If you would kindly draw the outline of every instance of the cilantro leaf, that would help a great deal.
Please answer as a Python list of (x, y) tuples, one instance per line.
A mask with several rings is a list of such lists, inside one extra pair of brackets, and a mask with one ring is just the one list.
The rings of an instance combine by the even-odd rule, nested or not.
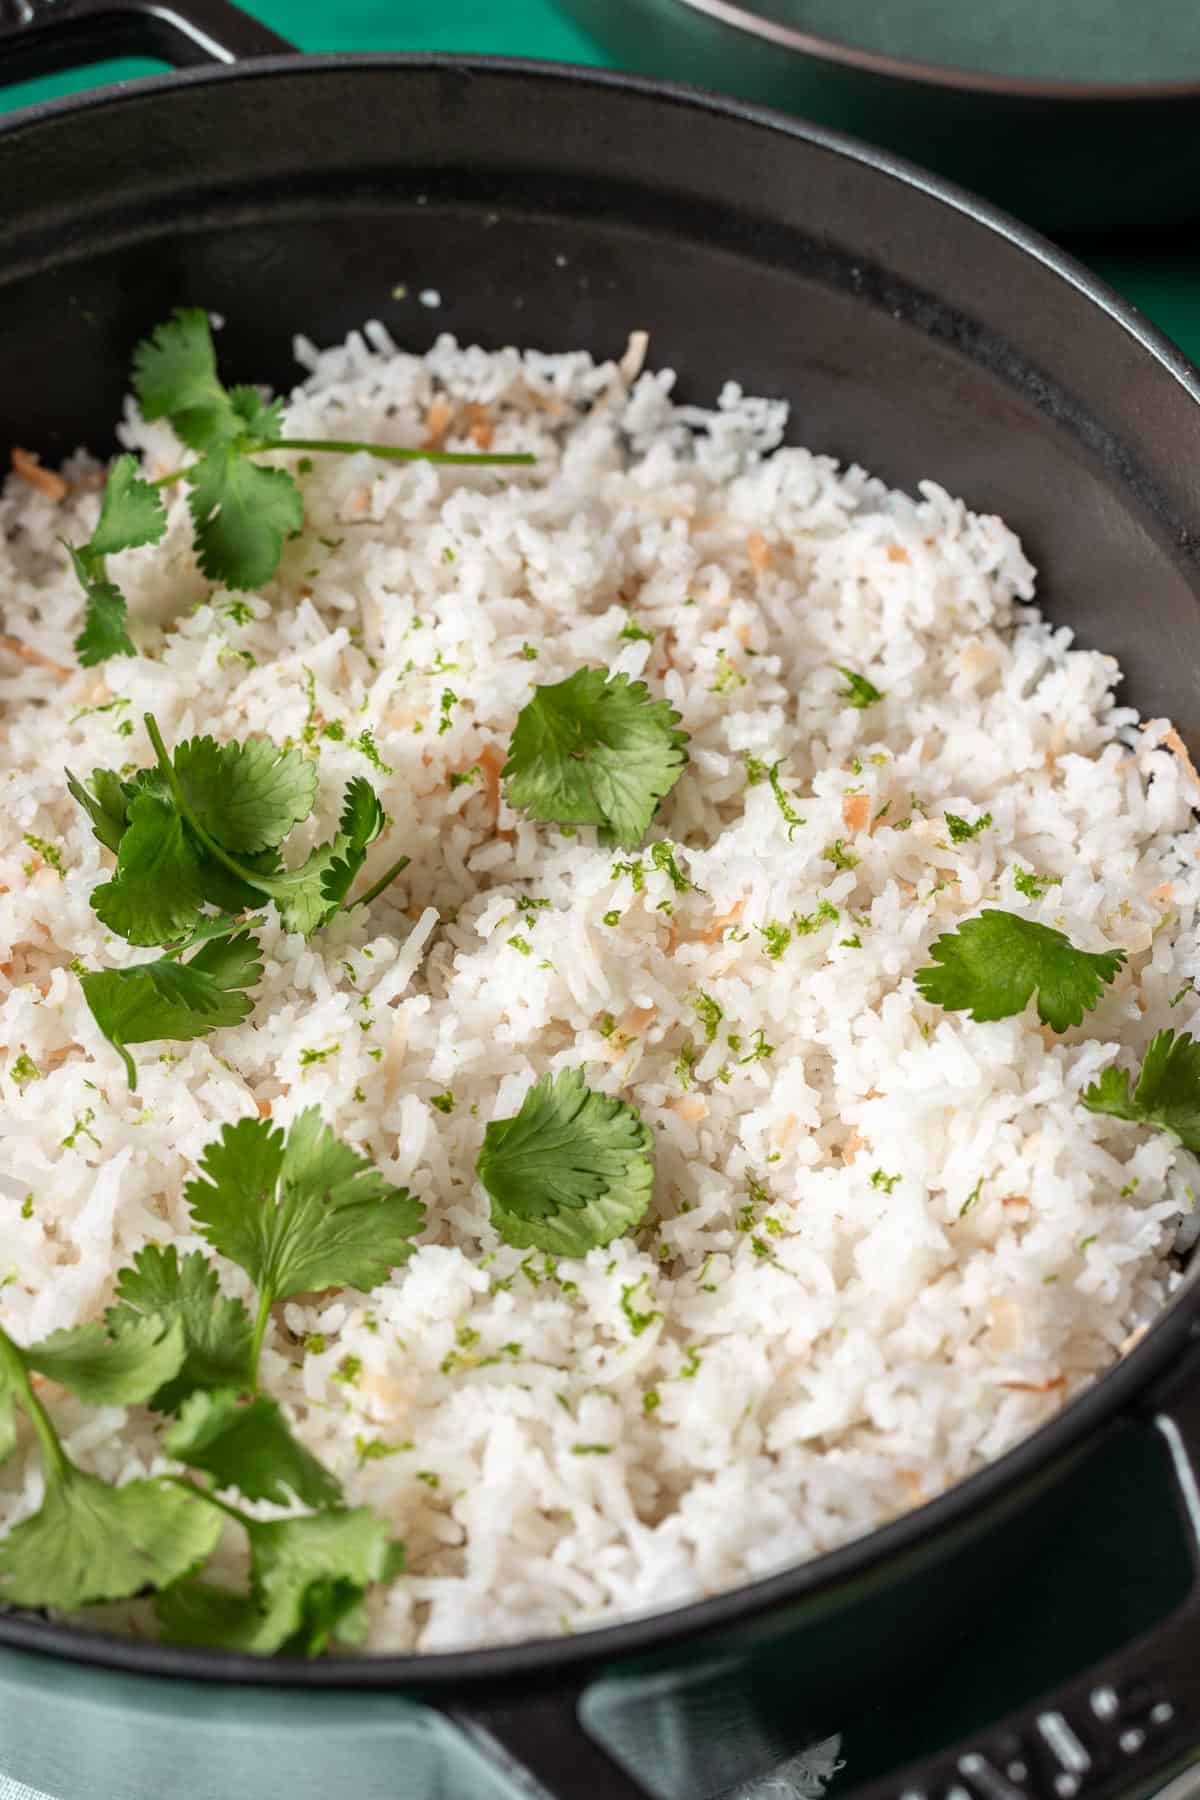
[(386, 1526), (367, 1509), (330, 1508), (315, 1515), (263, 1523), (238, 1515), (248, 1534), (251, 1557), (251, 1592), (245, 1595), (197, 1580), (181, 1584), (158, 1596), (157, 1607), (164, 1641), (263, 1653), (284, 1652), (312, 1656), (320, 1654), (332, 1637), (345, 1644), (361, 1642), (365, 1623), (360, 1604), (370, 1584), (391, 1579), (399, 1570), (399, 1546), (389, 1543)]
[(116, 655), (135, 655), (137, 650), (126, 630), (127, 603), (119, 589), (83, 557), (82, 553), (68, 546), (73, 565), (86, 597), (84, 625), (72, 644), (82, 667), (92, 667)]
[(178, 1374), (186, 1353), (182, 1321), (149, 1314), (130, 1324), (119, 1336), (110, 1336), (98, 1322), (58, 1331), (20, 1352), (26, 1366), (61, 1384), (89, 1404), (136, 1404), (146, 1401), (164, 1384)]
[(845, 677), (848, 685), (844, 688), (838, 690), (838, 696), (846, 701), (849, 706), (862, 711), (885, 698), (885, 694), (879, 690), (864, 676), (843, 665), (835, 665), (839, 673)]
[(217, 1488), (237, 1487), (247, 1499), (289, 1504), (294, 1498), (317, 1509), (341, 1499), (340, 1484), (292, 1435), (278, 1402), (261, 1395), (244, 1400), (236, 1387), (211, 1390), (196, 1389), (184, 1402), (178, 1418), (163, 1440), (166, 1453), (213, 1476)]
[(181, 308), (135, 348), (133, 360), (133, 387), (144, 418), (150, 422), (166, 417), (180, 440), (192, 449), (203, 453), (247, 431), (246, 415), (234, 403), (217, 376), (215, 351), (207, 312), (199, 308)]
[[(260, 737), (221, 745), (209, 737), (192, 738), (168, 753), (152, 714), (145, 719), (158, 761), (126, 782), (106, 770), (93, 770), (91, 791), (68, 772), (69, 791), (88, 812), (98, 839), (118, 855), (115, 875), (92, 892), (92, 906), (110, 928), (136, 945), (171, 944), (196, 930), (206, 904), (234, 913), (273, 897), (286, 929), (307, 935), (330, 920), (344, 902), (369, 848), (387, 824), (382, 805), (368, 782), (357, 776), (346, 786), (339, 831), (294, 869), (284, 868), (278, 848), (285, 836), (311, 812), (318, 780), (314, 766), (300, 754)], [(402, 857), (362, 900), (373, 898), (407, 862)]]
[(521, 1248), (537, 1247), (558, 1255), (580, 1256), (635, 1227), (645, 1214), (653, 1186), (652, 1135), (636, 1110), (622, 1101), (589, 1089), (577, 1070), (544, 1077), (529, 1090), (517, 1115), (488, 1124), (476, 1171), (492, 1200), (491, 1221), (506, 1242)]
[(241, 429), (253, 439), (278, 439), (282, 430), (284, 404), (282, 399), (267, 401), (258, 387), (248, 384), (238, 384), (228, 390), (230, 402), (242, 422)]
[(141, 476), (137, 459), (130, 453), (117, 457), (108, 472), (98, 521), (87, 546), (89, 553), (100, 557), (159, 542), (167, 530), (167, 515), (161, 497), (152, 484)]
[(73, 798), (89, 813), (97, 840), (115, 853), (118, 849), (127, 821), (127, 798), (120, 778), (110, 770), (96, 769), (92, 773), (92, 789), (87, 789), (68, 769), (67, 774), (68, 788)]
[(537, 820), (598, 826), (602, 844), (637, 848), (660, 803), (678, 781), (687, 760), (688, 733), (676, 729), (680, 716), (666, 701), (651, 699), (646, 683), (594, 668), (583, 668), (557, 684), (538, 687), (517, 718), (503, 775), (507, 802)]
[[(22, 1351), (0, 1327), (0, 1387), (5, 1393), (6, 1434), (10, 1432), (13, 1398), (27, 1416), (37, 1437), (44, 1478), (44, 1497), (39, 1509), (0, 1539), (0, 1603), (71, 1610), (96, 1602), (127, 1598), (149, 1587), (163, 1586), (194, 1573), (213, 1549), (222, 1529), (222, 1514), (199, 1494), (164, 1479), (136, 1480), (116, 1489), (77, 1468), (67, 1456), (42, 1403), (31, 1384), (26, 1359), (38, 1351)], [(58, 1359), (60, 1371), (68, 1361), (76, 1381), (85, 1362), (95, 1376), (104, 1356), (80, 1357), (78, 1341), (73, 1356)]]
[(114, 1337), (132, 1328), (148, 1315), (179, 1322), (186, 1346), (179, 1371), (147, 1397), (150, 1405), (161, 1412), (175, 1412), (196, 1389), (248, 1385), (252, 1331), (250, 1317), (242, 1301), (220, 1295), (218, 1273), (203, 1254), (194, 1250), (180, 1261), (175, 1247), (147, 1246), (135, 1254), (132, 1265), (119, 1270), (116, 1282), (116, 1303), (106, 1312), (106, 1324)]
[(205, 895), (195, 846), (170, 801), (146, 790), (137, 794), (128, 808), (127, 823), (117, 851), (117, 867), (112, 879), (93, 890), (91, 903), (100, 920), (118, 935), (136, 945), (163, 945), (186, 934), (197, 922)]
[(232, 589), (255, 589), (269, 580), (277, 568), (284, 538), (303, 526), (303, 500), (294, 480), (286, 471), (261, 467), (234, 443), (223, 443), (188, 470), (189, 506), (194, 523), (198, 562), (203, 575)]
[(914, 978), (923, 998), (952, 1011), (967, 1010), (975, 1021), (994, 1021), (1021, 1013), (1036, 989), (1040, 1022), (1060, 1032), (1080, 1023), (1085, 1012), (1093, 1008), (1126, 959), (1122, 949), (1093, 954), (1075, 948), (1065, 934), (1015, 914), (989, 908), (954, 931), (939, 937), (930, 948), (935, 966), (919, 969)]
[(124, 1059), (130, 1089), (137, 1088), (137, 1070), (126, 1046), (161, 1039), (184, 1042), (207, 1035), (212, 1029), (239, 1024), (251, 1013), (253, 1002), (247, 991), (262, 978), (259, 940), (245, 930), (228, 933), (228, 920), (219, 920), (226, 934), (208, 940), (185, 964), (171, 955), (129, 968), (86, 972), (79, 979), (97, 1027)]
[(292, 828), (307, 818), (313, 809), (318, 781), (317, 767), (298, 751), (280, 748), (267, 737), (255, 737), (222, 745), (207, 736), (184, 741), (175, 748), (172, 760), (182, 791), (201, 825), (230, 852), (256, 852), (279, 846)]
[(1136, 1083), (1130, 1092), (1130, 1072), (1109, 1067), (1082, 1095), (1083, 1104), (1091, 1111), (1154, 1126), (1171, 1132), (1187, 1150), (1200, 1155), (1200, 1044), (1187, 1033), (1177, 1035), (1169, 1029), (1157, 1032), (1146, 1051)]
[(335, 916), (365, 860), (367, 850), (385, 828), (385, 812), (374, 791), (363, 777), (354, 777), (347, 786), (337, 836), (316, 848), (299, 868), (276, 877), (271, 888), (285, 930), (306, 936)]
[(357, 1151), (340, 1142), (322, 1122), (316, 1107), (299, 1113), (286, 1135), (268, 1121), (251, 1117), (223, 1127), (220, 1138), (207, 1147), (199, 1165), (205, 1179), (190, 1182), (184, 1192), (198, 1229), (212, 1246), (243, 1268), (258, 1287), (263, 1307), (294, 1294), (338, 1285), (368, 1290), (380, 1284), (412, 1251), (411, 1239), (424, 1222), (424, 1208), (406, 1189), (388, 1184)]
[(222, 1530), (222, 1515), (200, 1496), (162, 1479), (136, 1480), (116, 1489), (67, 1463), (59, 1475), (47, 1474), (46, 1495), (38, 1511), (12, 1529), (0, 1543), (0, 1602), (11, 1605), (75, 1610), (84, 1605), (130, 1597), (150, 1587), (164, 1587), (193, 1573), (209, 1556)]
[(73, 644), (83, 666), (93, 666), (117, 654), (135, 654), (135, 648), (125, 628), (127, 602), (117, 586), (108, 577), (105, 558), (112, 553), (160, 541), (167, 528), (167, 516), (162, 501), (153, 486), (139, 475), (137, 459), (129, 454), (118, 457), (108, 475), (97, 525), (86, 546), (65, 545), (86, 598), (84, 627)]

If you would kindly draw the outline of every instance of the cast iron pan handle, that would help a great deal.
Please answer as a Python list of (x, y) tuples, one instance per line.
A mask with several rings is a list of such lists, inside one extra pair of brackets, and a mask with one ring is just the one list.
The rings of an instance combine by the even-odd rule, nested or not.
[(452, 1722), (495, 1767), (513, 1790), (531, 1800), (646, 1800), (646, 1791), (584, 1733), (577, 1717), (580, 1684), (567, 1682), (563, 1687), (527, 1698), (517, 1697), (509, 1704), (500, 1701), (469, 1709), (451, 1705), (444, 1709)]
[[(1151, 1416), (1171, 1455), (1177, 1497), (1192, 1553), (1194, 1582), (1185, 1603), (1164, 1622), (1060, 1689), (999, 1722), (977, 1738), (958, 1745), (864, 1788), (837, 1791), (846, 1800), (1120, 1800), (1121, 1796), (1152, 1794), (1191, 1763), (1200, 1761), (1200, 1349), (1197, 1344), (1150, 1401)], [(482, 1709), (450, 1704), (445, 1712), (516, 1790), (534, 1800), (645, 1800), (646, 1790), (584, 1733), (578, 1714), (581, 1686), (566, 1684), (562, 1690), (492, 1702)], [(1036, 1596), (1031, 1596), (1031, 1628), (1036, 1630)], [(848, 1777), (853, 1778), (851, 1731)], [(720, 1800), (708, 1793), (687, 1800)]]
[(251, 57), (283, 54), (294, 50), (291, 44), (226, 0), (0, 0), (0, 85), (26, 80), (113, 58), (138, 55), (160, 59), (178, 68), (209, 63), (232, 63)]

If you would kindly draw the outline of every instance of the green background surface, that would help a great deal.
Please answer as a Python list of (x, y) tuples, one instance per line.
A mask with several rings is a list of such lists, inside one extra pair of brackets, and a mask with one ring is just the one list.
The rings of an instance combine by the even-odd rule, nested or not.
[[(948, 1647), (944, 1667), (925, 1673), (919, 1693), (882, 1694), (859, 1717), (846, 1721), (843, 1745), (846, 1768), (835, 1788), (854, 1785), (980, 1726), (1116, 1647), (1163, 1615), (1186, 1589), (1189, 1570), (1163, 1457), (1148, 1431), (1117, 1445), (1062, 1534), (1035, 1561), (1027, 1581), (974, 1620), (962, 1642)], [(304, 51), (433, 49), (549, 58), (603, 65), (603, 53), (545, 0), (343, 0), (336, 6), (309, 0), (261, 0), (249, 9)], [(1200, 252), (1182, 231), (1174, 240), (1127, 240), (1069, 246), (1200, 361)], [(111, 81), (159, 72), (153, 63), (124, 61), (0, 92), (0, 110)]]

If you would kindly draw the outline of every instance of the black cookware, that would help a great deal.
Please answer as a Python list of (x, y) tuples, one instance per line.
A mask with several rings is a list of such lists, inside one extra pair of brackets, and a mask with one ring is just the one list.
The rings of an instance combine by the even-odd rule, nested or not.
[[(298, 59), (220, 0), (0, 0), (0, 55), (12, 76), (120, 47), (194, 59), (264, 54), (240, 67), (202, 69), (18, 113), (0, 124), (0, 412), (7, 437), (53, 461), (77, 445), (110, 443), (134, 341), (179, 303), (223, 312), (222, 358), (232, 377), (291, 381), (290, 333), (331, 340), (373, 315), (418, 349), (447, 327), (469, 340), (615, 351), (641, 326), (689, 396), (711, 398), (724, 377), (792, 401), (794, 435), (907, 485), (929, 475), (1016, 524), (1039, 567), (1050, 614), (1122, 658), (1130, 699), (1200, 737), (1200, 384), (1168, 344), (1077, 266), (1006, 218), (885, 155), (775, 115), (633, 80), (530, 64), (393, 56)], [(1060, 1528), (1062, 1494), (1120, 1434), (1160, 1432), (1172, 1457), (1189, 1542), (1200, 1528), (1200, 1304), (1188, 1286), (1130, 1356), (1047, 1426), (985, 1472), (857, 1544), (706, 1602), (565, 1639), (458, 1654), (285, 1662), (129, 1643), (18, 1614), (0, 1615), (0, 1767), (60, 1800), (293, 1800), (542, 1793), (568, 1800), (703, 1800), (780, 1763), (880, 1682), (896, 1686), (929, 1665), (1036, 1545)], [(1028, 1712), (878, 1791), (1099, 1799), (1150, 1786), (1200, 1739), (1200, 1605), (1194, 1597), (1154, 1633)], [(398, 285), (441, 291), (437, 313), (392, 296)]]

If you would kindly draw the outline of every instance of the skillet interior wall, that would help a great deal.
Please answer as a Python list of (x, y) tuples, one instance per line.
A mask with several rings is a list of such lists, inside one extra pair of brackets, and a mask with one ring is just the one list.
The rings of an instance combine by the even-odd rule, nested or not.
[[(651, 330), (653, 362), (675, 365), (687, 396), (709, 399), (723, 378), (793, 401), (792, 436), (910, 485), (927, 474), (1013, 522), (1043, 573), (1042, 597), (1053, 615), (1122, 659), (1133, 703), (1173, 715), (1193, 741), (1200, 736), (1200, 573), (1188, 523), (1200, 519), (1200, 425), (1187, 395), (1165, 369), (1148, 369), (1135, 341), (1114, 355), (1111, 327), (1080, 330), (1071, 295), (1050, 271), (970, 217), (947, 232), (944, 206), (930, 196), (807, 142), (780, 175), (777, 136), (759, 123), (682, 99), (673, 107), (590, 76), (568, 85), (531, 66), (484, 80), (426, 59), (339, 60), (263, 80), (259, 74), (184, 77), (169, 96), (150, 87), (67, 116), (32, 117), (0, 137), (0, 384), (8, 436), (55, 459), (83, 441), (103, 448), (125, 387), (131, 344), (177, 303), (202, 303), (227, 315), (221, 355), (233, 378), (291, 382), (290, 333), (331, 341), (368, 316), (381, 316), (401, 341), (420, 349), (447, 328), (464, 340), (617, 351), (632, 326)], [(30, 133), (37, 133), (36, 184), (25, 180)], [(443, 295), (435, 311), (415, 299), (427, 287)]]

